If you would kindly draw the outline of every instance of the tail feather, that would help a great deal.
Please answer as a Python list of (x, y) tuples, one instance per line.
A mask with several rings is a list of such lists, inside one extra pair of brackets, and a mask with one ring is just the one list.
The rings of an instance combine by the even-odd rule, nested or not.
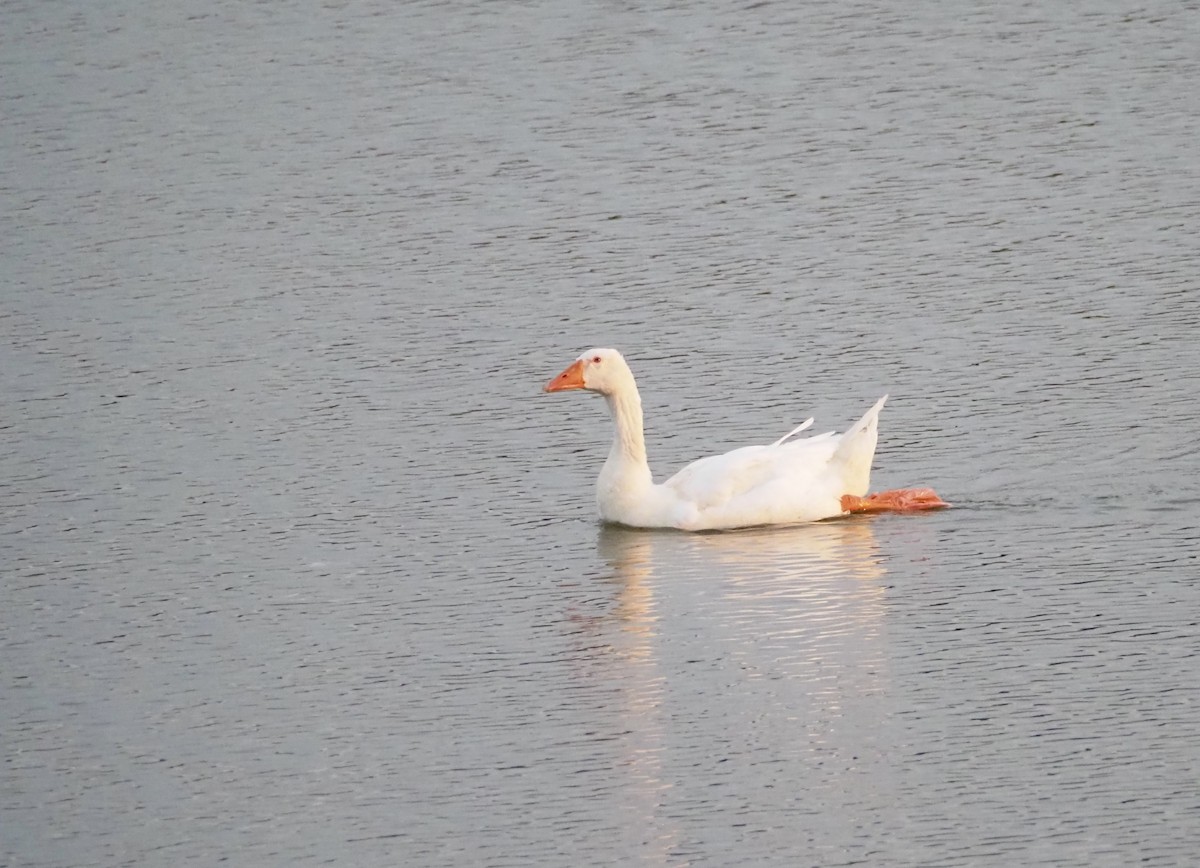
[(866, 494), (869, 488), (870, 472), (878, 437), (878, 417), (889, 396), (885, 395), (880, 399), (853, 425), (841, 436), (839, 444), (834, 453), (832, 461), (843, 465), (843, 477), (845, 484), (845, 493), (861, 497)]
[(773, 446), (777, 446), (781, 445), (790, 438), (805, 430), (814, 424), (815, 419), (810, 417), (787, 434), (780, 438), (771, 445)]

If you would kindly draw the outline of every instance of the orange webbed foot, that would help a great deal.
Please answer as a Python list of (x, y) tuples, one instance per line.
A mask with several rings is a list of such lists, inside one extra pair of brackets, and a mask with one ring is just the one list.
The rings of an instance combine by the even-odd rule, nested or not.
[(949, 507), (950, 503), (943, 501), (932, 488), (914, 488), (910, 489), (897, 489), (880, 492), (863, 497), (852, 495), (843, 495), (841, 499), (841, 507), (844, 512), (854, 513), (893, 512), (910, 512)]

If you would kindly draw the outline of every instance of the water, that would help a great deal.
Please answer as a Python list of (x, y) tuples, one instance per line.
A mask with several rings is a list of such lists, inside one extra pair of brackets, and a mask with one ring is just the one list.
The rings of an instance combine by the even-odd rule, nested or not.
[[(1199, 740), (1196, 395), (1198, 388), (1198, 18), (1173, 3), (1056, 7), (945, 2), (653, 6), (533, 4), (6, 4), (2, 33), (3, 445), (0, 460), (4, 772), (0, 789), (0, 863), (18, 866), (150, 864), (557, 865), (1180, 865), (1195, 858)], [(640, 378), (658, 478), (702, 454), (775, 438), (811, 414), (820, 430), (843, 427), (887, 391), (873, 487), (934, 485), (955, 510), (696, 537), (598, 527), (590, 491), (610, 436), (601, 401), (538, 390), (583, 348), (620, 346)]]

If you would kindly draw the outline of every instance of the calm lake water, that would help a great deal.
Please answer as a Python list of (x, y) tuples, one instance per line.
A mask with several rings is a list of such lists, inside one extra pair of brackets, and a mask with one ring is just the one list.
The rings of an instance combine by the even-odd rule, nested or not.
[[(0, 864), (19, 866), (211, 865), (504, 866), (633, 865), (1189, 865), (1200, 850), (1200, 285), (1200, 16), (1178, 3), (711, 3), (103, 3), (1, 4), (0, 521), (3, 773), (0, 783)], [(724, 534), (637, 532), (598, 525), (591, 490), (610, 436), (603, 403), (588, 395), (541, 395), (541, 384), (593, 344), (621, 347), (641, 380), (652, 465), (660, 478), (700, 455), (772, 440), (809, 415), (839, 431), (888, 391), (872, 487), (933, 485), (955, 509)]]

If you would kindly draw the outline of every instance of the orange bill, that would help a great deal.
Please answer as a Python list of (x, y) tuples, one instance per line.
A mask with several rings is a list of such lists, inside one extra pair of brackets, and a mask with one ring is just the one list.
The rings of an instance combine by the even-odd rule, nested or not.
[(555, 392), (585, 388), (583, 376), (583, 360), (577, 360), (553, 379), (544, 386), (544, 392)]

